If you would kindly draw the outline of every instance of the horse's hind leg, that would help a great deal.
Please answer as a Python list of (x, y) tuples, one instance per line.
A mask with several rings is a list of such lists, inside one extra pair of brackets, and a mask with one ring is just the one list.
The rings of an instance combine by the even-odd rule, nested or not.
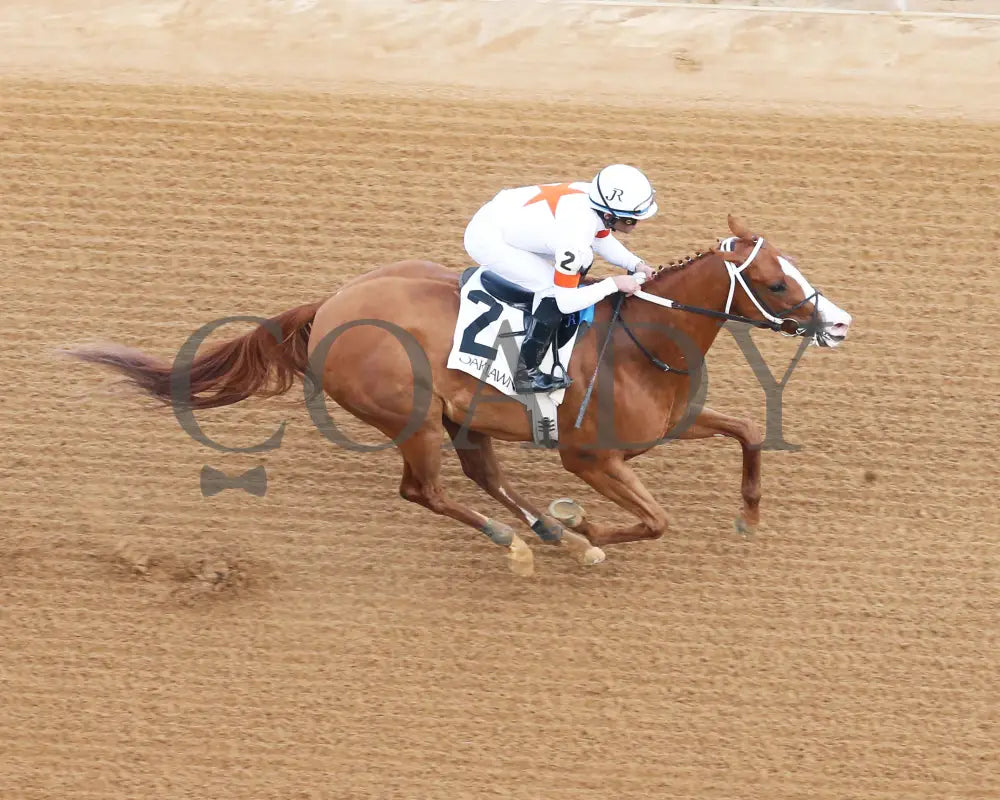
[(533, 573), (533, 556), (526, 544), (508, 525), (486, 517), (455, 502), (444, 493), (440, 482), (441, 448), (444, 432), (440, 422), (428, 420), (425, 426), (398, 446), (404, 460), (404, 467), (399, 492), (403, 498), (421, 505), (436, 513), (453, 518), (482, 532), (496, 544), (507, 547), (510, 569), (516, 574), (527, 577)]
[[(546, 520), (540, 511), (510, 486), (497, 459), (491, 438), (479, 432), (465, 430), (463, 440), (456, 443), (456, 450), (465, 474), (485, 491), (512, 512), (534, 531), (543, 542), (562, 545), (580, 564), (591, 565), (602, 562), (605, 557), (603, 551), (594, 546), (581, 535)], [(462, 427), (446, 417), (443, 424), (454, 442)]]

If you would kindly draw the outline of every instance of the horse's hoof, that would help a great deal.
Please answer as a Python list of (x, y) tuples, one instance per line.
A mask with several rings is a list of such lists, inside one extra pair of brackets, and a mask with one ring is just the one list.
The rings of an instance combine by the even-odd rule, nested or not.
[(756, 531), (756, 526), (750, 524), (742, 518), (737, 518), (734, 523), (734, 527), (739, 534), (745, 537), (753, 535)]
[(604, 552), (599, 548), (592, 545), (584, 536), (565, 529), (560, 542), (581, 565), (589, 566), (603, 562), (606, 557)]
[(508, 549), (509, 551), (506, 557), (508, 560), (508, 566), (512, 572), (520, 577), (529, 577), (534, 574), (533, 555), (531, 550), (526, 543), (515, 534), (514, 538)]
[(566, 527), (573, 528), (581, 525), (584, 519), (584, 510), (579, 504), (569, 498), (560, 498), (551, 502), (548, 508), (548, 514)]

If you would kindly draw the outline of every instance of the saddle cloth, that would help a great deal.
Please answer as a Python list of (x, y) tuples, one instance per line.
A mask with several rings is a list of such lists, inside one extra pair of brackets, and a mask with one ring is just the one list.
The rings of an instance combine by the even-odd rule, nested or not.
[[(447, 366), (474, 376), (505, 395), (520, 400), (532, 414), (535, 439), (539, 441), (538, 425), (553, 428), (548, 433), (555, 438), (555, 410), (564, 398), (565, 388), (546, 394), (517, 395), (514, 390), (513, 378), (522, 341), (531, 315), (542, 298), (480, 267), (471, 267), (464, 272), (461, 278), (459, 313)], [(592, 323), (594, 311), (593, 306), (565, 317), (555, 337), (560, 363), (564, 369), (568, 364), (579, 333)], [(539, 367), (543, 372), (551, 373), (554, 365), (553, 347), (549, 347)], [(556, 375), (561, 375), (557, 366)]]

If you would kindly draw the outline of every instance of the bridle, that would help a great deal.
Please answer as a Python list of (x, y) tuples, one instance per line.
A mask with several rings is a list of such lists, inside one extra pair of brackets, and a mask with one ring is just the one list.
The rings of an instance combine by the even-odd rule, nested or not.
[[(800, 336), (817, 330), (818, 309), (815, 302), (820, 294), (817, 290), (793, 306), (780, 312), (773, 312), (757, 294), (744, 276), (746, 269), (753, 264), (765, 243), (764, 237), (758, 237), (751, 252), (745, 261), (738, 266), (733, 262), (723, 259), (731, 282), (724, 311), (718, 311), (684, 304), (639, 290), (631, 295), (642, 300), (668, 308), (707, 316), (725, 321), (733, 321), (778, 332), (785, 336)], [(648, 351), (639, 341), (619, 313), (621, 306), (620, 302), (615, 309), (615, 316), (627, 334), (646, 357), (658, 368), (665, 372), (688, 374), (686, 370), (671, 367)], [(737, 285), (742, 289), (764, 319), (758, 320), (731, 313)], [(815, 303), (811, 319), (804, 323), (787, 317), (809, 302)], [(732, 252), (738, 237), (730, 237), (721, 242), (721, 252)], [(640, 284), (646, 280), (645, 275), (641, 273), (633, 275)]]
[[(821, 295), (818, 289), (795, 305), (781, 312), (773, 312), (755, 292), (742, 274), (758, 256), (765, 243), (764, 237), (758, 237), (748, 258), (738, 266), (733, 262), (723, 259), (730, 279), (730, 285), (724, 312), (683, 304), (638, 290), (631, 296), (663, 307), (694, 313), (726, 321), (740, 322), (752, 326), (776, 331), (786, 336), (797, 336), (818, 330), (818, 309), (814, 301)], [(652, 364), (663, 372), (688, 375), (690, 371), (670, 366), (654, 355), (639, 341), (620, 314), (626, 295), (618, 293), (607, 335), (598, 357), (594, 372), (579, 411), (575, 426), (579, 429), (595, 384), (597, 374), (616, 323), (620, 324), (635, 345)], [(765, 319), (758, 320), (731, 313), (737, 283)], [(809, 302), (814, 302), (814, 310), (809, 323), (802, 323), (786, 316)], [(738, 237), (730, 237), (722, 241), (720, 248), (723, 252), (732, 252)], [(645, 275), (632, 273), (640, 284), (646, 280)]]
[[(795, 305), (780, 312), (773, 312), (756, 293), (746, 280), (743, 273), (756, 259), (765, 243), (764, 237), (758, 237), (750, 254), (744, 262), (738, 266), (732, 261), (723, 260), (731, 280), (724, 312), (688, 305), (647, 293), (641, 290), (635, 292), (632, 296), (665, 307), (702, 315), (726, 321), (736, 321), (756, 327), (775, 331), (787, 336), (796, 336), (811, 331), (815, 325), (787, 318), (787, 316), (818, 297), (820, 292), (816, 291)], [(738, 284), (764, 318), (759, 320), (731, 313), (732, 304)], [(731, 251), (738, 237), (730, 237), (722, 242), (721, 248), (723, 252)], [(638, 282), (643, 283), (646, 277), (640, 273), (634, 276)], [(814, 311), (814, 318), (818, 314)]]
[[(760, 251), (765, 241), (762, 237), (758, 237), (753, 250), (747, 260), (738, 267), (728, 261), (724, 262), (730, 275), (730, 287), (726, 307), (726, 314), (730, 310), (737, 282), (766, 320), (778, 326), (775, 330), (787, 336), (797, 336), (814, 329), (818, 312), (814, 310), (813, 317), (807, 325), (787, 318), (791, 314), (808, 303), (812, 302), (815, 310), (815, 301), (819, 294), (817, 290), (798, 303), (780, 312), (773, 312), (756, 293), (743, 275), (744, 270), (750, 266)], [(732, 252), (738, 237), (729, 237), (721, 243), (720, 249), (724, 252)], [(797, 326), (794, 331), (784, 324), (788, 322), (796, 322)]]

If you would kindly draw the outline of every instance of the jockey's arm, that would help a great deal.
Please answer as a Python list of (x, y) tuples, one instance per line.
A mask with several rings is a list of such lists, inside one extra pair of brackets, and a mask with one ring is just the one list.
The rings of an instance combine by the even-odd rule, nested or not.
[(589, 244), (580, 244), (580, 237), (564, 240), (554, 248), (554, 283), (553, 296), (561, 313), (568, 314), (582, 310), (610, 295), (618, 291), (616, 283), (609, 277), (589, 285), (580, 286), (580, 273), (593, 263), (594, 253)]
[(617, 292), (618, 288), (613, 278), (607, 277), (598, 282), (576, 288), (567, 288), (556, 286), (552, 294), (561, 313), (568, 314), (582, 310)]
[(642, 261), (609, 234), (595, 239), (590, 215), (577, 219), (567, 219), (558, 226), (553, 239), (555, 275), (553, 295), (559, 309), (564, 315), (582, 310), (619, 291), (614, 278), (608, 277), (589, 285), (579, 286), (580, 272), (592, 265), (595, 253), (616, 266), (632, 271)]
[(631, 272), (635, 270), (636, 266), (644, 260), (630, 251), (608, 231), (604, 235), (596, 237), (593, 246), (594, 252), (608, 262)]

